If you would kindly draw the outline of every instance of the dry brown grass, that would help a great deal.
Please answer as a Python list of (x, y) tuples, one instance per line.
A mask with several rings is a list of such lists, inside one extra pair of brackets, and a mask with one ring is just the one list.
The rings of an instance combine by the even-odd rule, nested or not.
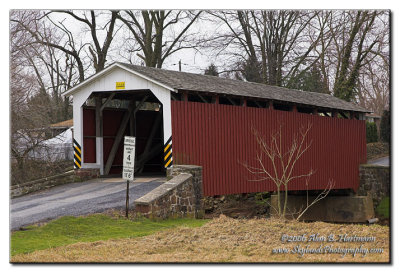
[[(110, 262), (114, 263), (123, 262), (301, 262), (359, 262), (363, 263), (372, 262), (389, 262), (389, 228), (384, 226), (348, 225), (321, 223), (323, 222), (306, 223), (268, 219), (239, 220), (226, 217), (222, 215), (199, 228), (178, 228), (159, 232), (153, 235), (139, 238), (102, 241), (91, 243), (77, 243), (72, 245), (39, 251), (23, 255), (12, 256), (12, 262), (61, 262), (65, 263), (82, 262)], [(297, 245), (305, 247), (309, 245), (315, 248), (320, 246), (321, 242), (303, 242), (281, 243), (281, 236), (285, 233), (289, 235), (299, 235), (317, 233), (324, 236), (344, 234), (362, 236), (375, 236), (377, 241), (365, 243), (322, 242), (323, 245), (331, 245), (344, 248), (359, 247), (362, 243), (365, 248), (382, 248), (384, 252), (380, 254), (367, 254), (364, 258), (360, 253), (353, 257), (352, 253), (344, 256), (337, 254), (305, 254), (301, 257), (297, 254), (273, 254), (272, 249), (279, 247), (284, 247), (291, 249)]]

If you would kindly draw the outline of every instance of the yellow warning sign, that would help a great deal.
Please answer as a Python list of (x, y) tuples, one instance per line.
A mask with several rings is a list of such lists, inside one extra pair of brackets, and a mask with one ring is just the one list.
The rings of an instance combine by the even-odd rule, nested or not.
[(125, 89), (125, 82), (116, 82), (116, 89)]

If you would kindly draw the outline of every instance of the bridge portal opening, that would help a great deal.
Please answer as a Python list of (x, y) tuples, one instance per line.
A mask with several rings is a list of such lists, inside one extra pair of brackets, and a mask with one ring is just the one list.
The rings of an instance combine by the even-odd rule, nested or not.
[(122, 174), (123, 156), (123, 148), (124, 136), (136, 136), (135, 164), (135, 176), (148, 175), (165, 175), (163, 152), (163, 117), (162, 104), (154, 95), (150, 90), (123, 90), (125, 91), (105, 92), (93, 92), (83, 106), (83, 162), (86, 164), (97, 164), (100, 168), (101, 175), (106, 176), (117, 176)]

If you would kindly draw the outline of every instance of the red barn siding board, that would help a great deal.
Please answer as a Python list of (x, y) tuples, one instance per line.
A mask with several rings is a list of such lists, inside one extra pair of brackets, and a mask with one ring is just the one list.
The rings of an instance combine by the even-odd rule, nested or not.
[[(312, 127), (307, 137), (308, 142), (312, 141), (311, 147), (298, 162), (295, 168), (295, 175), (307, 173), (311, 168), (315, 171), (309, 182), (308, 190), (324, 189), (331, 178), (335, 183), (334, 189), (358, 189), (358, 164), (366, 162), (365, 121), (349, 120), (299, 113), (273, 110), (269, 109), (178, 101), (172, 101), (172, 134), (174, 149), (175, 164), (194, 164), (203, 166), (204, 194), (208, 196), (227, 194), (244, 193), (275, 190), (272, 182), (249, 181), (256, 178), (248, 173), (241, 163), (247, 162), (252, 166), (257, 166), (256, 153), (258, 149), (255, 138), (251, 131), (252, 126), (269, 140), (270, 134), (278, 129), (282, 124), (282, 143), (287, 146), (293, 141), (294, 134), (298, 133), (300, 126), (307, 126), (308, 122), (312, 122)], [(292, 181), (289, 190), (306, 190), (304, 180)], [(267, 169), (272, 169), (271, 164), (264, 160)]]
[(124, 115), (125, 111), (122, 109), (115, 109), (107, 108), (103, 110), (103, 134), (105, 137), (110, 136), (115, 136), (117, 133)]
[[(126, 110), (122, 109), (116, 109), (108, 108), (103, 110), (103, 159), (106, 163), (110, 153), (110, 152), (114, 143), (115, 137), (117, 133)], [(123, 147), (123, 141), (121, 141), (117, 151), (112, 165), (122, 165)], [(122, 172), (122, 166), (111, 166), (109, 174), (117, 174)], [(129, 128), (127, 128), (124, 134), (127, 135)]]
[(92, 138), (84, 137), (83, 140), (83, 145), (84, 151), (83, 156), (84, 154), (84, 158), (83, 162), (86, 163), (96, 163), (96, 138)]
[[(182, 149), (183, 155), (182, 162), (186, 162), (189, 164), (191, 164), (190, 159), (188, 156), (189, 140), (190, 140), (189, 136), (191, 135), (189, 131), (191, 128), (192, 127), (188, 127), (187, 118), (188, 114), (187, 111), (187, 104), (185, 104), (183, 120), (183, 125), (185, 126), (181, 129), (185, 130), (183, 135), (184, 139), (184, 146), (183, 151)], [(186, 135), (187, 137), (184, 136)]]
[[(214, 174), (215, 168), (212, 167), (216, 165), (215, 157), (216, 149), (216, 141), (215, 136), (211, 135), (216, 132), (211, 129), (214, 128), (215, 124), (215, 119), (210, 116), (204, 117), (207, 121), (207, 130), (208, 134), (207, 139), (207, 143), (209, 146), (209, 157), (210, 163), (208, 167), (208, 170), (205, 174), (203, 171), (204, 178), (210, 181), (213, 179), (211, 178), (217, 176), (215, 172)], [(206, 107), (202, 110), (207, 111)], [(214, 187), (212, 187), (213, 192), (215, 191)], [(210, 109), (213, 110), (212, 106)]]
[(83, 151), (83, 162), (86, 163), (96, 163), (96, 141), (95, 114), (95, 110), (91, 108), (83, 108), (83, 143), (82, 147)]
[(84, 125), (83, 128), (83, 135), (86, 136), (94, 136), (96, 135), (95, 122), (95, 110), (90, 108), (83, 108), (83, 119), (85, 127)]
[[(230, 167), (228, 171), (230, 175), (230, 181), (234, 181), (235, 177), (239, 175), (239, 168), (236, 166), (242, 166), (243, 163), (239, 159), (244, 157), (240, 153), (245, 149), (235, 149), (240, 146), (239, 137), (239, 132), (237, 124), (241, 121), (242, 118), (240, 114), (241, 107), (245, 106), (238, 107), (232, 106), (228, 115), (229, 120), (229, 114), (234, 118), (230, 118), (231, 121), (229, 127), (230, 133), (228, 134), (232, 136), (230, 143), (228, 142), (231, 146), (227, 148), (232, 155), (233, 159), (230, 163)], [(235, 187), (236, 191), (242, 191), (241, 188), (242, 185), (236, 183)]]
[[(232, 165), (236, 162), (237, 156), (235, 152), (239, 150), (234, 148), (236, 147), (235, 141), (237, 136), (234, 131), (235, 127), (235, 123), (236, 119), (234, 118), (228, 118), (229, 116), (234, 117), (235, 117), (236, 113), (237, 112), (233, 111), (239, 107), (228, 107), (226, 113), (225, 111), (224, 120), (228, 121), (224, 124), (225, 132), (227, 132), (227, 135), (232, 137), (226, 139), (225, 146), (226, 155), (232, 157), (232, 160), (228, 162), (228, 168), (226, 168), (225, 172), (226, 176), (224, 176), (228, 178), (228, 184), (224, 187), (229, 187), (231, 182), (233, 179), (232, 174), (236, 174), (236, 168)], [(234, 191), (238, 191), (237, 186), (239, 185), (232, 184)]]
[[(222, 121), (223, 125), (223, 131), (224, 133), (221, 139), (221, 143), (223, 143), (224, 152), (223, 156), (232, 158), (230, 161), (226, 162), (227, 168), (221, 167), (224, 168), (224, 172), (222, 180), (225, 184), (224, 188), (233, 188), (236, 192), (237, 184), (232, 185), (230, 178), (230, 174), (234, 171), (230, 165), (236, 160), (234, 154), (236, 147), (229, 142), (236, 137), (235, 135), (230, 132), (229, 127), (234, 127), (235, 125), (233, 122), (235, 121), (230, 110), (234, 107), (226, 106), (226, 111), (223, 111), (223, 117)], [(231, 116), (233, 118), (227, 118)], [(224, 159), (220, 160), (224, 162)]]
[(225, 184), (231, 183), (227, 177), (225, 176), (225, 172), (230, 169), (228, 164), (226, 163), (230, 162), (225, 159), (231, 156), (227, 154), (226, 155), (225, 147), (224, 145), (226, 140), (224, 138), (225, 133), (227, 138), (233, 136), (228, 136), (225, 131), (223, 126), (226, 121), (225, 119), (224, 121), (223, 114), (225, 113), (226, 109), (226, 104), (221, 107), (222, 111), (216, 111), (218, 112), (219, 120), (219, 124), (218, 128), (219, 136), (218, 140), (219, 154), (217, 154), (218, 165), (218, 169), (216, 170), (219, 174), (219, 181), (217, 190), (219, 196), (221, 193), (221, 189), (228, 188), (232, 188)]

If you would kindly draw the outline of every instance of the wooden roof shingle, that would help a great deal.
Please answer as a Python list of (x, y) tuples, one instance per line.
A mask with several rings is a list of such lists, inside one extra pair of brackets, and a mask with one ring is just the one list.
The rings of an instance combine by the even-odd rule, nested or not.
[(178, 91), (182, 90), (186, 91), (205, 92), (227, 95), (239, 96), (253, 98), (266, 99), (283, 102), (287, 102), (323, 108), (334, 109), (346, 111), (365, 112), (370, 112), (362, 107), (350, 102), (345, 101), (328, 94), (304, 91), (263, 84), (204, 75), (147, 67), (134, 65), (123, 63), (117, 63), (120, 65), (170, 87)]

